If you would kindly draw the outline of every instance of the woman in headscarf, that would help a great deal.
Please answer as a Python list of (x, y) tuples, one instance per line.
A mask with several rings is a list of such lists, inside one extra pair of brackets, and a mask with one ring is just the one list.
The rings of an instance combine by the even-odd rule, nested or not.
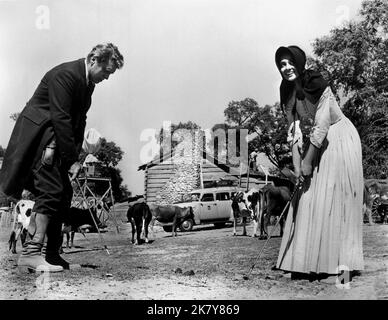
[[(363, 270), (364, 266), (362, 244), (362, 222), (363, 178), (361, 144), (358, 132), (352, 123), (342, 112), (328, 84), (319, 72), (305, 69), (306, 54), (297, 46), (279, 47), (275, 56), (276, 64), (283, 78), (280, 88), (281, 106), (287, 116), (290, 125), (287, 139), (291, 143), (294, 171), (301, 187), (290, 205), (276, 268), (290, 272), (293, 277), (312, 277), (322, 279), (341, 274), (350, 275), (355, 271)], [(304, 146), (301, 125), (310, 123), (311, 129), (309, 136), (309, 143)]]

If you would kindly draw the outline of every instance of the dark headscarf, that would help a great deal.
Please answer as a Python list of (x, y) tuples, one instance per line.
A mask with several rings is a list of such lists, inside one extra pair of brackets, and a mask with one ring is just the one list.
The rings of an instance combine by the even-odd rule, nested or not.
[[(319, 72), (312, 70), (305, 70), (306, 59), (306, 55), (303, 50), (296, 46), (291, 46), (287, 47), (281, 47), (276, 51), (275, 58), (276, 64), (280, 72), (280, 58), (286, 54), (290, 55), (299, 74), (302, 84), (302, 91), (297, 91), (296, 98), (303, 101), (306, 97), (311, 103), (316, 104), (327, 87), (328, 85), (327, 81), (322, 76)], [(291, 97), (293, 91), (295, 87), (294, 82), (283, 79), (280, 88), (280, 101), (282, 109)]]

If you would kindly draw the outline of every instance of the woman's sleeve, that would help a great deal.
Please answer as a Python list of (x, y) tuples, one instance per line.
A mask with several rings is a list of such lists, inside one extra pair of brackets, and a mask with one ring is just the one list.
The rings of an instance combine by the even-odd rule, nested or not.
[(287, 142), (291, 144), (291, 149), (294, 144), (297, 144), (300, 151), (302, 150), (303, 144), (303, 137), (302, 132), (300, 128), (300, 122), (299, 118), (297, 114), (292, 114), (291, 110), (286, 110), (287, 120), (288, 118), (289, 127), (287, 137)]
[(335, 99), (331, 93), (331, 89), (328, 87), (321, 96), (317, 106), (314, 122), (313, 126), (310, 133), (310, 142), (318, 148), (321, 148), (323, 140), (324, 140), (331, 124), (330, 108), (330, 104), (332, 103), (331, 99)]

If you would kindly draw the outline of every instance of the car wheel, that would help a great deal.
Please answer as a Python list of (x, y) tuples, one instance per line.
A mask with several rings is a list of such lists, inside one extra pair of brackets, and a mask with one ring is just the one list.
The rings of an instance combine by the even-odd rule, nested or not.
[(179, 228), (182, 232), (192, 231), (190, 230), (192, 230), (194, 225), (194, 221), (192, 219), (188, 219), (183, 222), (182, 223)]
[(225, 223), (221, 222), (223, 223), (214, 223), (214, 226), (217, 228), (221, 228), (225, 226)]
[(172, 226), (163, 226), (163, 230), (166, 232), (172, 232)]

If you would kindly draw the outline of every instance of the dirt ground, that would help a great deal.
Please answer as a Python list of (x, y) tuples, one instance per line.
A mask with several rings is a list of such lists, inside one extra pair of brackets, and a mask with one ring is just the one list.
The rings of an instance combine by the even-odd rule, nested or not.
[[(119, 227), (118, 234), (111, 218), (108, 222), (108, 231), (101, 235), (109, 251), (104, 250), (99, 234), (86, 234), (86, 239), (80, 234), (76, 234), (74, 248), (65, 250), (64, 258), (70, 262), (80, 264), (81, 268), (54, 274), (29, 274), (18, 271), (16, 264), (18, 255), (9, 252), (7, 243), (10, 230), (4, 227), (0, 231), (0, 299), (11, 300), (39, 300), (44, 299), (61, 300), (244, 300), (301, 299), (326, 300), (356, 299), (365, 300), (388, 300), (388, 225), (364, 225), (364, 246), (365, 270), (351, 282), (350, 288), (339, 288), (333, 283), (329, 284), (316, 281), (300, 280), (292, 280), (284, 276), (283, 272), (271, 270), (276, 261), (281, 238), (276, 236), (270, 240), (261, 259), (257, 261), (257, 256), (265, 241), (254, 238), (241, 236), (242, 228), (237, 229), (239, 236), (233, 236), (231, 226), (216, 229), (213, 225), (197, 226), (190, 232), (178, 232), (178, 236), (174, 238), (160, 227), (156, 227), (150, 243), (133, 246), (130, 241), (130, 225), (126, 224), (125, 212), (126, 206), (117, 205), (115, 210)], [(255, 264), (247, 280), (242, 279)], [(252, 229), (252, 224), (247, 229), (250, 236)], [(18, 243), (18, 254), (22, 250)]]

